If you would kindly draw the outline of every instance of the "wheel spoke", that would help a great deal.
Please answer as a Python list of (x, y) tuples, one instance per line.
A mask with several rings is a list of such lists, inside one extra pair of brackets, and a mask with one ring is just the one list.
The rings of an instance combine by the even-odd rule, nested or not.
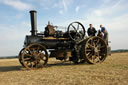
[(38, 68), (38, 61), (36, 61), (36, 68)]
[(44, 61), (42, 59), (40, 62), (40, 66), (43, 67), (44, 63)]
[(96, 47), (97, 46), (100, 40), (98, 39), (96, 43)]
[(31, 53), (29, 54), (34, 54), (32, 52), (29, 48), (25, 50), (27, 50)]
[(93, 63), (95, 60), (93, 55), (92, 58)]
[(36, 55), (37, 50), (35, 49), (37, 48), (32, 48), (33, 55)]
[(95, 42), (92, 42), (95, 49), (96, 45)]
[(93, 43), (93, 41), (91, 40), (87, 42), (88, 44), (87, 43), (88, 47), (94, 48)]
[(38, 51), (37, 56), (40, 56), (42, 54), (39, 52)]
[(25, 58), (24, 61), (27, 61), (31, 59), (32, 58)]
[(94, 48), (94, 46), (88, 43), (88, 45), (89, 47)]
[(93, 63), (96, 63), (97, 61), (96, 62), (97, 56), (93, 55), (95, 56), (92, 56), (92, 59)]
[(105, 46), (101, 46), (98, 48), (102, 49), (100, 48), (105, 48)]
[(97, 58), (97, 62), (100, 61), (99, 55)]
[(47, 56), (42, 53), (40, 57), (41, 57), (41, 60), (46, 61), (46, 59), (43, 59)]
[(33, 55), (27, 54), (24, 55), (31, 57)]
[(31, 63), (31, 68), (34, 68), (34, 63)]
[(91, 59), (92, 55), (93, 55), (92, 52), (89, 52), (87, 56), (87, 57)]
[(39, 51), (40, 47), (39, 45), (37, 48), (37, 53)]
[(79, 23), (77, 26), (77, 32), (79, 29)]
[(86, 51), (93, 51), (90, 49), (86, 49)]
[(71, 25), (74, 29), (76, 32), (77, 34), (77, 30), (74, 25), (71, 24)]
[[(24, 61), (24, 64), (26, 65), (27, 65), (31, 62), (30, 61)], [(26, 62), (26, 64), (25, 63)]]
[(30, 64), (28, 65), (31, 69), (32, 67), (32, 62), (30, 60)]

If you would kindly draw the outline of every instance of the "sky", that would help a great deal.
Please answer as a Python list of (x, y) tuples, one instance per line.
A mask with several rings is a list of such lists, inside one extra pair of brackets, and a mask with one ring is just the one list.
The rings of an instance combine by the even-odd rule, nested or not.
[(37, 24), (38, 32), (43, 31), (49, 20), (53, 25), (55, 25), (63, 27), (68, 27), (69, 24), (74, 21), (78, 21), (82, 23), (87, 31), (89, 24), (93, 24), (94, 27), (98, 30), (100, 29), (99, 25), (102, 24), (107, 30), (109, 34), (109, 39), (112, 50), (121, 49), (128, 49), (128, 44), (127, 46), (128, 40), (128, 9), (128, 1), (126, 0), (0, 0), (0, 56), (9, 56), (18, 55), (19, 52), (23, 47), (24, 40), (26, 35), (30, 35), (31, 26), (30, 23), (30, 15), (29, 11), (32, 10), (36, 10), (37, 12)]

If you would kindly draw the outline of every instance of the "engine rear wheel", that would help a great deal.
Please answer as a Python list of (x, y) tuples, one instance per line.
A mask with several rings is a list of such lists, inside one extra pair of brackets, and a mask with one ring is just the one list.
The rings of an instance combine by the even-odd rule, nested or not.
[(48, 61), (48, 53), (45, 47), (39, 44), (30, 44), (30, 45), (26, 47), (23, 51), (22, 56), (22, 60), (24, 67), (26, 67), (28, 69), (36, 69), (44, 67), (47, 63)]
[(89, 38), (84, 42), (83, 43), (82, 51), (81, 55), (83, 58), (83, 60), (84, 58), (86, 62), (87, 60), (87, 63), (92, 64), (100, 63), (104, 61), (106, 59), (107, 55), (107, 46), (104, 40), (99, 37), (95, 36), (90, 38)]

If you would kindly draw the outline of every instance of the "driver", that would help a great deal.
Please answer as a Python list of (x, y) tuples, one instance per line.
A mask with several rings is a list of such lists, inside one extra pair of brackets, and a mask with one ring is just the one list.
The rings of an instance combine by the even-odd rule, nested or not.
[(87, 31), (89, 37), (90, 36), (95, 36), (95, 35), (97, 31), (95, 29), (92, 25), (93, 24), (89, 24), (90, 27), (89, 27)]

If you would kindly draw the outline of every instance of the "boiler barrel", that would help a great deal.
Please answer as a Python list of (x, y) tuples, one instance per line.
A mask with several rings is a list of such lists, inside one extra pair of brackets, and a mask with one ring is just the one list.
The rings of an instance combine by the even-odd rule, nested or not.
[(36, 17), (37, 19), (36, 14), (37, 12), (35, 10), (31, 10), (30, 12), (31, 24), (31, 35), (33, 36), (37, 35), (37, 20)]

